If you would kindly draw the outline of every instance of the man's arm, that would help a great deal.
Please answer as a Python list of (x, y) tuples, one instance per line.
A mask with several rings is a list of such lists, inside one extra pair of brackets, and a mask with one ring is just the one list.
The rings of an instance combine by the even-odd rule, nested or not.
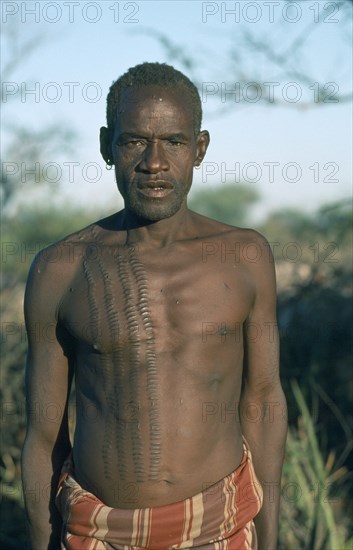
[(245, 325), (245, 351), (244, 374), (240, 408), (242, 431), (249, 444), (253, 457), (255, 472), (262, 486), (264, 494), (263, 507), (255, 520), (260, 550), (273, 550), (277, 548), (280, 484), (287, 429), (287, 414), (286, 403), (279, 377), (279, 340), (276, 319), (276, 288), (273, 258), (268, 243), (255, 232), (254, 242), (260, 246), (262, 251), (261, 258), (249, 266), (254, 278), (256, 289), (253, 307)]
[(58, 261), (50, 261), (50, 250), (46, 250), (46, 255), (37, 257), (32, 266), (27, 284), (25, 299), (25, 315), (29, 346), (26, 370), (27, 432), (22, 454), (22, 473), (24, 497), (29, 527), (31, 546), (34, 550), (55, 549), (60, 547), (61, 520), (55, 506), (54, 498), (61, 467), (70, 450), (67, 407), (71, 380), (69, 362), (63, 350), (57, 316), (58, 308), (60, 301), (63, 276), (63, 271)]

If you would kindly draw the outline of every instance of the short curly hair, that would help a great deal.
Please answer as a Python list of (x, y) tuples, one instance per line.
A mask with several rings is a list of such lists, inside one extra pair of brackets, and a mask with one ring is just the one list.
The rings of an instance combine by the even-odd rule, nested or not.
[(174, 67), (164, 63), (156, 63), (145, 62), (131, 68), (111, 85), (107, 98), (107, 112), (106, 110), (108, 128), (113, 132), (116, 120), (117, 111), (122, 93), (126, 88), (133, 87), (139, 89), (145, 86), (153, 85), (180, 91), (189, 97), (193, 111), (193, 121), (195, 136), (200, 132), (202, 117), (202, 109), (200, 97), (196, 86), (182, 73), (174, 68)]

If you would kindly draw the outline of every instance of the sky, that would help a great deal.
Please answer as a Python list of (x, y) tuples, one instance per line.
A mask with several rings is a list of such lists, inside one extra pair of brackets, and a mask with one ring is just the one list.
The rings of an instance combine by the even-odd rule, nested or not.
[[(202, 167), (194, 174), (194, 189), (220, 186), (222, 182), (234, 184), (241, 182), (259, 190), (262, 199), (253, 212), (254, 219), (263, 219), (271, 211), (291, 207), (313, 212), (322, 204), (351, 197), (352, 165), (351, 102), (340, 99), (352, 89), (349, 9), (339, 2), (319, 2), (304, 0), (296, 2), (243, 0), (230, 2), (178, 1), (120, 1), (84, 2), (71, 0), (58, 2), (2, 2), (3, 53), (2, 66), (13, 56), (8, 34), (17, 32), (17, 65), (3, 84), (3, 152), (10, 137), (8, 122), (37, 130), (49, 125), (75, 130), (77, 138), (70, 153), (56, 152), (44, 160), (41, 167), (49, 180), (54, 181), (58, 170), (62, 175), (62, 183), (53, 183), (45, 199), (69, 201), (87, 207), (121, 205), (112, 171), (107, 171), (99, 153), (98, 136), (100, 126), (104, 125), (106, 97), (110, 84), (131, 66), (144, 61), (169, 62), (198, 83), (203, 107), (203, 127), (211, 133), (211, 143)], [(268, 46), (291, 67), (291, 75), (285, 75), (265, 54)], [(24, 184), (21, 195), (22, 204), (27, 203), (33, 194), (32, 189)], [(249, 40), (264, 44), (254, 52), (248, 45)], [(319, 89), (324, 95), (326, 102), (320, 105), (316, 99)], [(166, 37), (174, 49), (161, 45), (160, 36)], [(261, 93), (252, 84), (256, 79), (265, 85)], [(304, 71), (309, 77), (304, 83), (295, 73)], [(27, 40), (33, 40), (36, 46), (30, 53)], [(298, 38), (304, 36), (305, 40), (301, 45)]]

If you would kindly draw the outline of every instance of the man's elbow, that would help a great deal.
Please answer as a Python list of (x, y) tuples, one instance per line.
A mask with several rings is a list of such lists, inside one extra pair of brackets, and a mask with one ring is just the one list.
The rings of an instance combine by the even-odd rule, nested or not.
[(42, 457), (43, 459), (48, 458), (51, 460), (56, 456), (62, 456), (66, 457), (71, 449), (71, 445), (69, 437), (67, 433), (40, 429), (28, 429), (22, 450), (22, 461), (30, 460), (32, 456)]
[(245, 378), (242, 391), (242, 399), (245, 400), (249, 399), (259, 401), (267, 400), (268, 398), (273, 397), (277, 395), (282, 399), (284, 398), (284, 395), (280, 379), (278, 374), (278, 370), (276, 369), (272, 374), (267, 376), (254, 378)]
[(242, 393), (240, 401), (240, 408), (243, 414), (250, 420), (260, 419), (264, 421), (267, 419), (271, 421), (279, 416), (282, 418), (287, 418), (287, 402), (279, 378), (276, 380), (272, 380), (271, 382), (253, 385), (251, 387), (245, 384)]

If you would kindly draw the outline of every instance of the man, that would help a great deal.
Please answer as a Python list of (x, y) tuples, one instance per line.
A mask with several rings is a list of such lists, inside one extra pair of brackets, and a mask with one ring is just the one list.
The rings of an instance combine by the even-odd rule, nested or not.
[[(26, 293), (25, 310), (29, 339), (27, 374), (28, 430), (23, 452), (23, 483), (33, 549), (54, 548), (144, 548), (165, 550), (169, 548), (238, 549), (257, 548), (268, 550), (276, 548), (280, 480), (286, 430), (285, 402), (278, 374), (278, 340), (275, 315), (275, 276), (268, 243), (256, 232), (224, 225), (187, 209), (187, 195), (192, 182), (193, 169), (201, 164), (209, 143), (209, 133), (201, 130), (201, 102), (195, 86), (181, 73), (166, 64), (145, 63), (131, 69), (111, 86), (107, 101), (107, 128), (101, 128), (101, 152), (107, 164), (115, 167), (117, 184), (125, 203), (125, 209), (70, 236), (39, 254), (31, 269)], [(72, 453), (68, 431), (68, 398), (73, 374), (76, 388), (76, 426)], [(53, 338), (36, 339), (36, 328), (55, 328)]]

